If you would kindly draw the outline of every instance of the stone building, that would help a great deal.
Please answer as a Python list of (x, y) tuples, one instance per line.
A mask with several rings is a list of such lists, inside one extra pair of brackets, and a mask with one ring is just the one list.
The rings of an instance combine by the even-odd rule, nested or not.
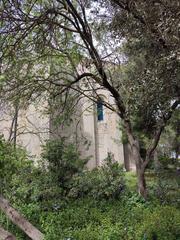
[[(111, 153), (115, 161), (117, 161), (122, 164), (124, 163), (124, 147), (121, 141), (121, 135), (119, 123), (119, 118), (116, 113), (112, 111), (103, 105), (103, 101), (105, 101), (112, 105), (114, 105), (113, 99), (107, 91), (101, 90), (98, 94), (99, 99), (95, 104), (86, 97), (84, 97), (79, 101), (73, 114), (73, 118), (71, 124), (67, 126), (65, 125), (57, 125), (52, 122), (57, 117), (52, 117), (50, 121), (50, 134), (51, 138), (58, 138), (64, 136), (72, 142), (76, 144), (81, 153), (82, 157), (90, 157), (88, 164), (88, 168), (92, 169), (103, 164), (104, 159), (108, 156), (108, 153)], [(56, 111), (56, 116), (58, 115)]]
[[(89, 169), (102, 165), (105, 158), (107, 157), (108, 153), (111, 153), (115, 161), (125, 165), (126, 170), (134, 169), (134, 162), (131, 160), (130, 149), (128, 145), (124, 145), (121, 141), (121, 133), (119, 125), (119, 118), (116, 113), (112, 111), (103, 105), (103, 101), (108, 102), (112, 107), (114, 104), (114, 100), (106, 90), (101, 90), (98, 94), (99, 98), (95, 104), (86, 97), (81, 98), (77, 105), (73, 114), (71, 123), (68, 126), (63, 124), (54, 124), (54, 120), (61, 114), (59, 110), (56, 110), (56, 114), (43, 114), (48, 104), (44, 101), (40, 102), (39, 100), (35, 103), (30, 105), (24, 109), (19, 109), (18, 114), (16, 134), (16, 140), (18, 144), (26, 148), (27, 152), (32, 156), (36, 158), (40, 158), (41, 151), (41, 147), (48, 138), (55, 139), (64, 136), (71, 142), (77, 145), (80, 152), (83, 157), (90, 157), (87, 165)], [(9, 137), (14, 131), (12, 127), (14, 116), (14, 111), (10, 108), (1, 105), (0, 128), (0, 134), (4, 135), (6, 139), (10, 139)], [(11, 140), (13, 141), (13, 136)]]

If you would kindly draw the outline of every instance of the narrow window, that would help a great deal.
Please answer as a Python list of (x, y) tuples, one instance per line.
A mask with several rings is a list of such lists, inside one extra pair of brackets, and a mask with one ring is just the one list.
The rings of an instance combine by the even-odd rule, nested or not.
[(104, 119), (103, 104), (103, 103), (102, 99), (99, 99), (97, 103), (97, 115), (98, 121), (103, 121)]

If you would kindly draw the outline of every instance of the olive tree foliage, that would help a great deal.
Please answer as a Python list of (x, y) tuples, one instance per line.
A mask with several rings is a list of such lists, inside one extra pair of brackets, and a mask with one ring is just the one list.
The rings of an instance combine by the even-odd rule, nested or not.
[(124, 45), (123, 52), (127, 56), (127, 60), (121, 68), (121, 77), (119, 90), (123, 96), (130, 118), (131, 118), (133, 130), (138, 138), (142, 152), (141, 156), (145, 158), (148, 147), (160, 126), (168, 116), (168, 113), (171, 105), (179, 95), (179, 62), (174, 59), (167, 59), (155, 44), (151, 45), (152, 41), (146, 38), (137, 39), (131, 37)]
[(153, 41), (158, 43), (161, 47), (170, 51), (178, 58), (179, 46), (179, 12), (180, 4), (178, 1), (158, 0), (153, 0), (147, 1), (139, 0), (135, 1), (127, 0), (111, 0), (108, 1), (113, 8), (113, 24), (117, 31), (119, 28), (119, 33), (127, 37), (127, 35), (136, 37), (145, 36), (149, 36)]
[(125, 49), (125, 53), (128, 58), (129, 65), (129, 69), (126, 69), (128, 79), (136, 88), (132, 87), (132, 91), (137, 91), (137, 85), (141, 92), (140, 96), (140, 100), (138, 108), (141, 109), (141, 113), (146, 112), (147, 117), (145, 122), (149, 121), (155, 116), (156, 121), (160, 117), (165, 116), (168, 105), (168, 101), (172, 101), (179, 97), (179, 65), (180, 60), (179, 55), (180, 51), (179, 46), (180, 41), (179, 34), (179, 21), (180, 6), (177, 1), (145, 1), (114, 0), (110, 1), (112, 13), (111, 24), (111, 29), (113, 29), (113, 35), (125, 38), (127, 42)]
[[(154, 23), (152, 28), (149, 17), (146, 24), (142, 26), (136, 15), (139, 10), (134, 14), (128, 11), (124, 0), (120, 5), (120, 1), (112, 1), (117, 6), (109, 8), (107, 16), (104, 14), (105, 8), (100, 7), (99, 2), (89, 1), (72, 1), (68, 0), (38, 1), (20, 1), (2, 0), (0, 5), (1, 35), (1, 48), (2, 74), (3, 90), (11, 96), (16, 92), (30, 101), (44, 92), (48, 93), (54, 98), (59, 95), (65, 94), (65, 101), (70, 88), (76, 94), (78, 101), (82, 95), (94, 101), (98, 100), (99, 89), (107, 89), (115, 100), (115, 107), (104, 101), (105, 106), (117, 113), (122, 120), (133, 154), (136, 164), (138, 183), (138, 191), (146, 198), (146, 188), (144, 172), (158, 144), (161, 134), (179, 103), (178, 88), (173, 82), (169, 89), (165, 72), (166, 69), (169, 81), (177, 76), (178, 56), (177, 51), (178, 45), (174, 39), (173, 48), (169, 47), (169, 42), (157, 33)], [(155, 122), (146, 147), (146, 154), (142, 157), (140, 151), (139, 138), (135, 133), (133, 125), (134, 121), (134, 108), (136, 111), (136, 115), (140, 118), (142, 111), (147, 110), (147, 119), (152, 118)], [(122, 37), (126, 39), (127, 44), (123, 54), (119, 50)], [(22, 68), (16, 79), (12, 71), (16, 71), (16, 64)], [(139, 124), (142, 128), (146, 123), (146, 118)], [(138, 6), (144, 6), (142, 1), (137, 1)], [(151, 110), (151, 99), (155, 101)], [(131, 49), (136, 52), (137, 56), (131, 53)], [(115, 18), (111, 18), (109, 13), (114, 14)], [(171, 28), (175, 30), (176, 21)], [(146, 105), (145, 109), (141, 109), (142, 104)], [(129, 8), (134, 3), (130, 1)], [(156, 60), (150, 60), (149, 55)], [(157, 15), (161, 9), (157, 8)], [(97, 7), (101, 13), (98, 15)], [(113, 21), (113, 25), (108, 26)]]
[(179, 123), (180, 115), (180, 111), (176, 111), (176, 112), (171, 119), (168, 125), (162, 135), (162, 137), (159, 144), (158, 151), (160, 154), (162, 159), (167, 159), (166, 163), (164, 160), (164, 165), (168, 166), (169, 162), (177, 168), (178, 168), (180, 164), (179, 160), (180, 152), (180, 144), (179, 146), (180, 138), (180, 130)]
[[(109, 1), (101, 1), (111, 14), (110, 20), (110, 27), (113, 37), (126, 39), (123, 50), (126, 57), (125, 63), (121, 72), (122, 76), (119, 90), (124, 100), (131, 119), (133, 130), (139, 142), (141, 150), (141, 157), (143, 160), (142, 166), (150, 161), (160, 139), (161, 134), (168, 123), (171, 117), (170, 113), (174, 103), (178, 108), (180, 80), (180, 49), (179, 24), (180, 4), (176, 1), (147, 1), (111, 0)], [(153, 145), (153, 138), (157, 144)], [(176, 116), (179, 116), (177, 108)]]

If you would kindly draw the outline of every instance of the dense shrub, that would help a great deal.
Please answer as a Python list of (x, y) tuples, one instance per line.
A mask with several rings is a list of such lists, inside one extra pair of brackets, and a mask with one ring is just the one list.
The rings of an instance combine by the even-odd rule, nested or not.
[(154, 209), (154, 211), (150, 212), (149, 210), (144, 211), (143, 222), (138, 226), (138, 230), (136, 235), (136, 239), (140, 239), (153, 240), (153, 239), (160, 240), (179, 240), (180, 238), (180, 212), (176, 209), (172, 207), (168, 206), (163, 207), (159, 206)]
[[(95, 200), (91, 198), (83, 198), (85, 199), (80, 199), (64, 204), (62, 208), (48, 212), (41, 210), (39, 202), (32, 204), (22, 204), (20, 207), (20, 211), (45, 234), (45, 239), (50, 240), (104, 240), (155, 240), (180, 240), (180, 211), (174, 207), (157, 205), (153, 203), (146, 204), (137, 200), (133, 200), (133, 204), (129, 204), (127, 198), (126, 201), (118, 200)], [(8, 226), (9, 230), (16, 235), (18, 240), (23, 240), (27, 238), (16, 228), (9, 223)], [(7, 223), (5, 218), (4, 220), (0, 214), (0, 223), (4, 224), (7, 229)], [(62, 201), (59, 201), (58, 205), (62, 205)], [(134, 204), (136, 201), (140, 202), (138, 204)]]
[(44, 147), (43, 148), (44, 152), (43, 150), (42, 156), (47, 167), (49, 172), (53, 175), (54, 180), (55, 182), (56, 180), (60, 187), (64, 188), (64, 189), (68, 187), (69, 182), (75, 174), (82, 172), (83, 169), (88, 160), (89, 159), (84, 159), (80, 158), (80, 155), (76, 148), (73, 144), (68, 144), (67, 145), (65, 137), (60, 140), (56, 140), (48, 141)]
[(85, 171), (78, 175), (73, 178), (71, 188), (69, 193), (69, 197), (77, 198), (82, 197), (88, 196), (97, 199), (101, 199), (116, 198), (125, 190), (125, 186), (124, 173), (122, 166), (120, 166), (117, 162), (113, 162), (113, 161), (110, 155), (109, 155), (105, 161), (104, 165), (91, 171)]
[[(52, 143), (53, 147), (46, 146), (46, 151), (44, 152), (45, 168), (36, 167), (27, 161), (24, 154), (13, 156), (20, 153), (9, 145), (2, 141), (2, 145), (1, 150), (1, 159), (6, 159), (12, 150), (12, 157), (10, 162), (7, 161), (7, 167), (4, 161), (0, 162), (4, 168), (10, 172), (10, 176), (8, 188), (4, 189), (4, 193), (14, 207), (18, 209), (24, 216), (45, 234), (45, 239), (50, 240), (150, 240), (180, 240), (180, 212), (177, 208), (170, 206), (170, 202), (163, 200), (163, 205), (155, 198), (150, 202), (146, 201), (137, 194), (133, 192), (134, 186), (134, 177), (131, 175), (125, 178), (133, 185), (127, 190), (125, 182), (124, 172), (121, 166), (117, 163), (112, 161), (110, 156), (106, 159), (106, 163), (103, 166), (92, 171), (83, 171), (85, 161), (81, 162), (78, 154), (72, 145), (68, 146), (63, 143)], [(0, 224), (16, 235), (17, 240), (23, 240), (28, 239), (21, 231), (7, 220), (4, 214), (0, 213)], [(20, 156), (20, 162), (16, 156)], [(171, 189), (176, 186), (173, 183)], [(1, 176), (4, 176), (1, 170)], [(9, 166), (13, 166), (12, 170)], [(69, 167), (72, 166), (72, 171)], [(169, 206), (164, 205), (169, 203)], [(63, 182), (59, 181), (63, 179)], [(58, 171), (59, 167), (60, 173)]]
[(48, 211), (53, 209), (57, 200), (62, 199), (63, 195), (63, 189), (56, 184), (56, 183), (50, 174), (46, 171), (43, 172), (42, 169), (39, 169), (32, 166), (33, 167), (25, 168), (21, 168), (21, 173), (20, 171), (18, 175), (14, 175), (10, 186), (11, 188), (11, 192), (10, 190), (9, 196), (17, 206), (32, 204), (39, 204), (39, 208), (43, 211), (44, 210)]
[(180, 212), (176, 209), (172, 207), (151, 205), (145, 207), (143, 204), (129, 209), (129, 206), (117, 200), (111, 201), (104, 200), (98, 201), (90, 199), (86, 199), (82, 200), (79, 200), (73, 203), (69, 203), (67, 207), (62, 211), (51, 213), (47, 216), (43, 215), (41, 219), (42, 227), (46, 234), (46, 239), (51, 240), (62, 240), (66, 239), (77, 240), (120, 240), (151, 240), (155, 239), (160, 240), (176, 240), (180, 239)]
[[(124, 193), (120, 199), (112, 199), (114, 198), (105, 199), (100, 197), (96, 198), (94, 194), (85, 195), (89, 197), (80, 198), (76, 200), (63, 200), (54, 196), (48, 206), (47, 208), (45, 199), (38, 199), (39, 192), (43, 191), (43, 184), (37, 185), (36, 180), (40, 181), (41, 178), (38, 180), (38, 172), (34, 176), (32, 182), (28, 180), (31, 187), (31, 192), (27, 191), (28, 183), (25, 187), (22, 183), (16, 193), (16, 198), (11, 198), (11, 202), (13, 201), (15, 207), (36, 226), (45, 234), (47, 240), (78, 240), (130, 240), (151, 240), (155, 239), (160, 240), (176, 240), (180, 239), (180, 211), (174, 207), (159, 205), (158, 202), (146, 202), (135, 193)], [(12, 225), (10, 223), (7, 228), (17, 236), (18, 236), (17, 240), (22, 240), (26, 239), (24, 235)], [(0, 215), (0, 222), (7, 227), (7, 220)], [(21, 198), (24, 192), (26, 199)]]
[(12, 177), (10, 182), (10, 186), (11, 192), (6, 188), (6, 196), (14, 202), (17, 207), (23, 205), (31, 206), (34, 204), (39, 205), (40, 211), (53, 211), (59, 209), (62, 204), (58, 204), (59, 200), (64, 201), (65, 198), (70, 189), (70, 181), (75, 174), (81, 173), (85, 164), (87, 160), (81, 159), (78, 153), (75, 148), (72, 144), (66, 144), (62, 141), (49, 141), (45, 147), (44, 145), (43, 159), (40, 166), (34, 166), (33, 164), (25, 165), (21, 165), (19, 169), (14, 168), (15, 173)]
[(1, 191), (6, 188), (8, 188), (11, 181), (12, 181), (13, 175), (18, 173), (22, 167), (27, 166), (32, 163), (29, 161), (27, 161), (27, 157), (25, 151), (19, 147), (15, 148), (14, 147), (11, 143), (4, 140), (2, 136), (0, 136), (0, 185)]
[(6, 195), (14, 202), (17, 207), (23, 205), (31, 206), (39, 204), (40, 211), (53, 211), (58, 209), (62, 207), (62, 204), (59, 204), (59, 200), (64, 201), (71, 187), (71, 181), (73, 176), (81, 173), (87, 160), (88, 159), (81, 159), (78, 153), (75, 148), (72, 144), (67, 144), (63, 140), (59, 141), (48, 141), (44, 147), (43, 158), (39, 166), (34, 166), (33, 164), (25, 166), (22, 166), (14, 171), (17, 173), (12, 176), (12, 180), (10, 184), (11, 191), (6, 190), (7, 194)]
[(151, 194), (161, 202), (161, 204), (166, 204), (170, 205), (179, 206), (180, 208), (180, 178), (177, 172), (173, 171), (164, 171), (166, 170), (158, 172), (155, 176), (155, 180), (153, 184), (150, 188)]
[(176, 164), (179, 163), (175, 160), (177, 159), (171, 158), (167, 155), (160, 155), (158, 160), (161, 168), (163, 169), (176, 168)]

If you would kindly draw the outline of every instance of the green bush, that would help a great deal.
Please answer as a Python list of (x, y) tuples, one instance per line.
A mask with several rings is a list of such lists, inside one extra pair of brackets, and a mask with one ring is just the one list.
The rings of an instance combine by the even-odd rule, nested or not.
[(75, 174), (82, 172), (83, 169), (88, 160), (89, 159), (84, 159), (80, 158), (80, 154), (79, 153), (73, 144), (67, 144), (65, 140), (67, 140), (64, 138), (60, 140), (57, 140), (47, 141), (46, 145), (43, 148), (43, 150), (42, 157), (47, 167), (49, 172), (53, 175), (54, 181), (56, 181), (59, 185), (61, 187), (65, 190), (68, 186), (69, 182)]
[(180, 212), (176, 209), (172, 207), (168, 206), (162, 207), (160, 206), (155, 208), (153, 212), (148, 211), (144, 211), (143, 221), (139, 224), (138, 229), (136, 236), (136, 239), (141, 239), (152, 240), (156, 239), (157, 240), (179, 240), (180, 238)]
[[(27, 219), (45, 234), (45, 239), (50, 240), (150, 240), (180, 240), (180, 212), (177, 208), (170, 206), (164, 206), (172, 203), (164, 201), (162, 206), (156, 198), (148, 202), (132, 191), (133, 187), (128, 191), (126, 187), (124, 173), (123, 169), (117, 162), (113, 162), (110, 155), (106, 160), (106, 164), (92, 171), (83, 171), (84, 163), (80, 162), (79, 155), (72, 145), (66, 145), (63, 143), (53, 143), (53, 147), (47, 147), (48, 150), (44, 152), (45, 168), (36, 167), (32, 164), (25, 160), (25, 154), (13, 149), (11, 145), (1, 142), (1, 163), (5, 171), (10, 171), (10, 175), (8, 188), (4, 189), (4, 193), (14, 207), (18, 209)], [(28, 239), (21, 231), (7, 220), (4, 214), (0, 213), (0, 224), (13, 233), (20, 240)], [(130, 182), (134, 183), (134, 177), (130, 176)], [(9, 162), (3, 161), (10, 156)], [(1, 170), (1, 179), (5, 176)], [(63, 182), (59, 182), (62, 176)], [(174, 181), (171, 188), (175, 186)], [(164, 184), (161, 189), (165, 189)], [(67, 170), (67, 176), (64, 174)], [(60, 173), (57, 172), (59, 167)], [(73, 166), (71, 171), (70, 166)]]
[(17, 205), (28, 204), (39, 204), (41, 209), (52, 209), (55, 202), (61, 198), (62, 198), (63, 193), (62, 195), (63, 190), (53, 182), (52, 176), (47, 172), (45, 170), (44, 172), (40, 169), (38, 169), (34, 167), (30, 167), (28, 168), (21, 168), (21, 173), (20, 171), (18, 175), (14, 175), (10, 186), (11, 188), (11, 193), (10, 191), (9, 196)]
[(180, 206), (180, 185), (179, 178), (178, 174), (174, 171), (173, 172), (169, 172), (161, 171), (156, 176), (156, 180), (152, 186), (150, 188), (151, 195), (152, 195), (157, 199), (159, 200), (161, 204), (165, 204), (177, 206)]
[(19, 148), (14, 148), (14, 147), (11, 143), (6, 141), (0, 136), (0, 186), (1, 190), (7, 188), (12, 180), (14, 174), (17, 174), (22, 167), (31, 164), (31, 162), (27, 160), (27, 158), (26, 154), (24, 150), (18, 147)]
[(168, 206), (157, 206), (151, 205), (145, 207), (142, 205), (129, 208), (130, 207), (118, 200), (108, 201), (106, 200), (96, 201), (92, 199), (85, 199), (83, 200), (79, 200), (68, 204), (67, 207), (60, 211), (41, 216), (41, 223), (46, 235), (46, 239), (51, 240), (62, 240), (66, 239), (77, 240), (120, 240), (155, 240), (153, 239), (162, 240), (176, 240), (180, 239), (180, 212), (175, 208)]
[(60, 208), (60, 205), (57, 203), (59, 199), (63, 200), (67, 194), (70, 188), (70, 181), (75, 174), (81, 173), (86, 162), (86, 159), (81, 159), (78, 153), (75, 148), (72, 144), (65, 144), (62, 139), (61, 141), (48, 141), (44, 147), (43, 158), (40, 165), (36, 167), (34, 165), (24, 166), (17, 170), (18, 174), (15, 174), (12, 179), (10, 187), (11, 187), (11, 191), (8, 196), (15, 202), (20, 204), (34, 204), (38, 203), (41, 207), (40, 206), (41, 210), (50, 211), (56, 210)]
[(175, 168), (176, 167), (176, 163), (177, 161), (173, 158), (171, 158), (167, 155), (160, 155), (158, 160), (161, 167), (163, 169)]
[[(91, 198), (85, 198), (69, 202), (60, 209), (55, 211), (42, 211), (38, 202), (33, 204), (22, 204), (19, 209), (24, 216), (26, 217), (45, 234), (45, 239), (50, 240), (104, 240), (158, 240), (180, 240), (180, 211), (174, 207), (149, 204), (149, 206), (143, 204), (131, 205), (127, 201), (122, 202), (121, 200), (95, 200)], [(16, 228), (12, 225), (8, 223), (8, 229), (16, 235), (18, 240), (23, 240), (27, 238)], [(5, 218), (3, 219), (1, 214), (0, 219), (0, 223), (7, 228), (7, 223)], [(58, 204), (62, 204), (60, 200)]]
[(119, 197), (122, 192), (124, 191), (125, 187), (124, 172), (122, 166), (121, 166), (116, 162), (112, 162), (111, 156), (109, 156), (105, 161), (104, 165), (91, 171), (85, 171), (78, 175), (73, 178), (71, 188), (68, 196), (71, 197), (75, 198), (88, 196), (97, 199), (104, 199), (115, 198)]

